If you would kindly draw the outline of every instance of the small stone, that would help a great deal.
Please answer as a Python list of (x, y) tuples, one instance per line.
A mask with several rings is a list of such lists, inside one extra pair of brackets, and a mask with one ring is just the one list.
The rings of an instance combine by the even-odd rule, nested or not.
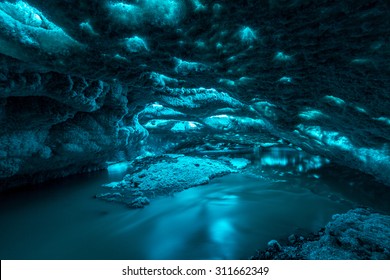
[(288, 237), (288, 241), (292, 244), (294, 244), (296, 241), (296, 236), (293, 234), (292, 234)]
[(269, 249), (272, 250), (277, 251), (281, 251), (282, 248), (278, 241), (274, 240), (272, 240), (267, 243), (269, 244), (267, 244)]

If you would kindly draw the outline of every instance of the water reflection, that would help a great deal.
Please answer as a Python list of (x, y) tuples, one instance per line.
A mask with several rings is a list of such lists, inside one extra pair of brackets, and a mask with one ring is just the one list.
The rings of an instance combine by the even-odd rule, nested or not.
[(121, 175), (126, 172), (129, 168), (130, 166), (129, 162), (122, 162), (118, 163), (110, 164), (107, 169), (109, 175), (115, 175), (119, 174)]
[(255, 158), (254, 162), (257, 168), (264, 170), (269, 170), (286, 171), (296, 173), (305, 173), (311, 170), (319, 169), (323, 166), (329, 163), (329, 160), (320, 156), (310, 155), (302, 151), (297, 150), (289, 147), (270, 147), (272, 148), (265, 149)]
[(119, 223), (113, 227), (118, 229), (112, 233), (116, 239), (123, 240), (125, 237), (130, 240), (135, 239), (129, 250), (133, 258), (156, 259), (235, 259), (246, 258), (252, 254), (256, 248), (266, 245), (269, 240), (300, 230), (315, 230), (324, 225), (330, 218), (332, 214), (349, 209), (350, 205), (331, 200), (324, 196), (318, 196), (305, 189), (291, 191), (282, 182), (273, 183), (251, 179), (240, 174), (235, 174), (214, 180), (210, 185), (192, 188), (168, 198), (161, 198), (155, 201), (147, 208), (126, 213), (120, 218), (114, 218)]
[(237, 232), (233, 226), (231, 221), (227, 218), (223, 218), (218, 220), (211, 224), (210, 231), (211, 240), (217, 244), (220, 250), (219, 254), (222, 258), (226, 259), (230, 259), (234, 258), (234, 253), (229, 245), (233, 242), (234, 244), (234, 237), (238, 235)]

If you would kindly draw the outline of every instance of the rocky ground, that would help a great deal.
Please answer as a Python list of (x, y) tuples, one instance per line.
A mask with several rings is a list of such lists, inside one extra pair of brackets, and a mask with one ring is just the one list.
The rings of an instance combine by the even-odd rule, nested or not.
[(390, 259), (390, 216), (372, 212), (372, 210), (359, 208), (346, 212), (348, 213), (334, 215), (331, 221), (320, 231), (302, 236), (290, 235), (287, 240), (280, 241), (272, 240), (268, 243), (268, 250), (260, 251), (251, 259), (286, 260), (302, 259), (315, 260), (365, 260)]
[(220, 157), (219, 159), (211, 159), (207, 157), (198, 157), (186, 156), (178, 154), (167, 154), (162, 156), (142, 158), (134, 161), (132, 173), (125, 176), (122, 181), (110, 183), (103, 186), (106, 191), (95, 196), (98, 198), (109, 201), (113, 201), (127, 204), (130, 208), (141, 208), (149, 204), (151, 199), (159, 196), (168, 195), (195, 186), (207, 184), (211, 179), (231, 173), (243, 168), (249, 163), (249, 160), (241, 158)]

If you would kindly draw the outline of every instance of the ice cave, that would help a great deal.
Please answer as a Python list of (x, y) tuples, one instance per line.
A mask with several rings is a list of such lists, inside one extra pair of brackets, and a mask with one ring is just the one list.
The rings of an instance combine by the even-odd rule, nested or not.
[(290, 259), (351, 260), (390, 259), (390, 2), (385, 0), (6, 0), (0, 0), (0, 259), (40, 259), (211, 260)]

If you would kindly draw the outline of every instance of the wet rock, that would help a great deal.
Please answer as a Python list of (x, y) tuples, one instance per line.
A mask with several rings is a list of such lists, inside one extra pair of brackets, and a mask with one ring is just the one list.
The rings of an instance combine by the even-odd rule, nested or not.
[(343, 214), (334, 215), (331, 222), (328, 223), (325, 228), (314, 234), (308, 234), (306, 238), (302, 236), (293, 243), (291, 242), (292, 236), (291, 234), (288, 239), (289, 243), (277, 246), (275, 240), (268, 242), (268, 249), (265, 251), (260, 251), (252, 259), (303, 259), (326, 260), (357, 260), (390, 259), (390, 216), (372, 212), (371, 210), (358, 208)]
[[(121, 196), (116, 196), (118, 202), (124, 203), (132, 207), (139, 208), (149, 204), (149, 200), (158, 196), (171, 194), (195, 186), (206, 184), (212, 179), (216, 177), (225, 175), (236, 171), (222, 161), (205, 158), (185, 156), (181, 155), (164, 155), (166, 156), (143, 158), (134, 162), (134, 172), (130, 174), (125, 175), (123, 180), (119, 182), (114, 182), (103, 186), (121, 194)], [(110, 201), (116, 200), (109, 197)], [(105, 199), (105, 196), (99, 198)]]
[(293, 234), (288, 237), (288, 241), (292, 244), (294, 244), (297, 240), (295, 235)]
[(130, 203), (130, 205), (129, 206), (133, 208), (143, 208), (145, 206), (150, 204), (150, 200), (146, 197), (141, 196), (136, 198)]
[(302, 247), (302, 252), (310, 259), (390, 259), (390, 216), (383, 215), (378, 213), (374, 213), (365, 209), (356, 209), (347, 213), (333, 216), (333, 220), (326, 226), (324, 235), (317, 241), (309, 242)]
[(267, 245), (268, 245), (269, 250), (275, 251), (277, 252), (281, 251), (282, 247), (279, 243), (279, 242), (275, 240), (270, 240), (272, 241), (269, 241)]

